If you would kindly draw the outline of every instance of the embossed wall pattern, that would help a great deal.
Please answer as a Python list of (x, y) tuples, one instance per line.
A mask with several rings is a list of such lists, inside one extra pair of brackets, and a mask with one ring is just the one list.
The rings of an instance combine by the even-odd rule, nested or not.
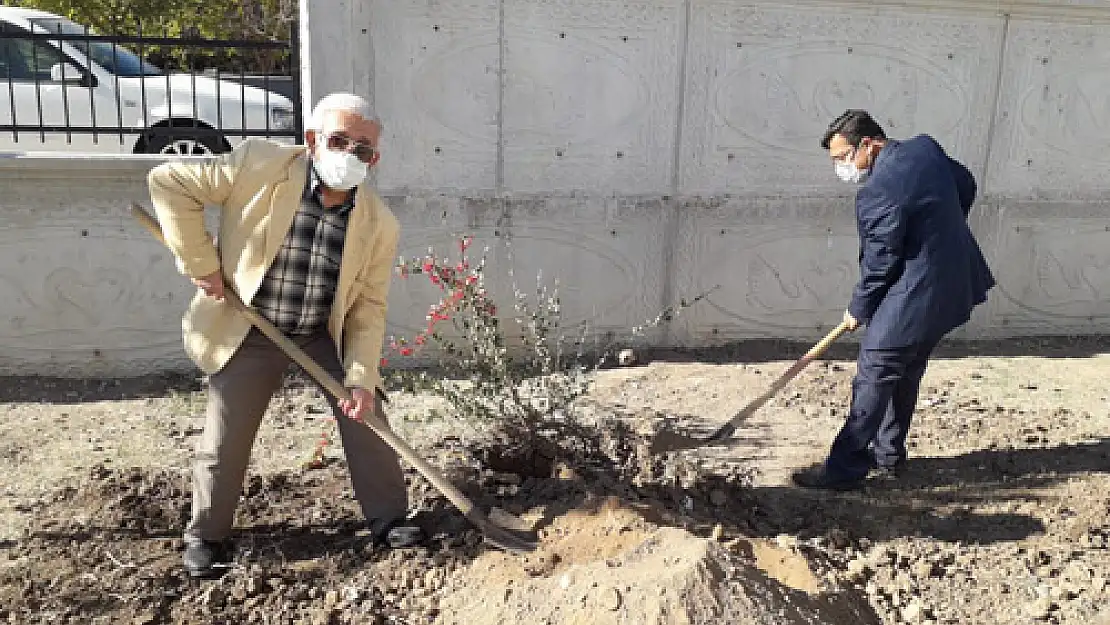
[(996, 143), (996, 157), (989, 182), (991, 187), (1004, 189), (1023, 197), (1048, 195), (1083, 196), (1103, 196), (1110, 188), (1110, 179), (1105, 175), (1110, 163), (1110, 81), (1106, 81), (1106, 68), (1110, 66), (1110, 24), (1047, 23), (1039, 21), (1014, 19), (1009, 26), (1008, 56), (1002, 71), (999, 102), (999, 130)]
[[(383, 160), (373, 180), (402, 223), (401, 255), (453, 249), (456, 233), (476, 234), (476, 249), (490, 248), (492, 291), (507, 298), (514, 284), (530, 291), (540, 273), (548, 285), (558, 279), (567, 325), (585, 322), (597, 332), (625, 332), (680, 298), (720, 285), (710, 298), (646, 339), (653, 343), (704, 345), (756, 337), (816, 339), (839, 320), (859, 271), (851, 187), (837, 182), (817, 142), (828, 120), (847, 107), (869, 107), (894, 137), (931, 133), (978, 175), (981, 191), (970, 220), (1000, 284), (957, 338), (1110, 332), (1110, 81), (1110, 3), (1090, 0), (950, 0), (739, 2), (724, 0), (340, 0), (303, 3), (308, 92), (367, 91), (384, 121)], [(129, 201), (149, 203), (144, 176), (156, 159), (132, 158), (63, 160), (33, 156), (0, 157), (0, 374), (127, 375), (190, 367), (181, 349), (180, 316), (193, 292), (162, 248), (126, 216)], [(419, 328), (435, 295), (410, 281), (393, 281), (387, 332), (408, 335)]]
[[(366, 1), (371, 18), (367, 24), (355, 24), (352, 29), (369, 31), (374, 53), (370, 61), (353, 72), (373, 78), (373, 96), (379, 115), (388, 122), (383, 129), (382, 148), (384, 155), (376, 176), (385, 188), (449, 189), (455, 191), (495, 190), (497, 182), (499, 95), (499, 4), (497, 0), (446, 0), (439, 2), (397, 2), (393, 0)], [(330, 89), (345, 89), (352, 77), (342, 79)], [(311, 68), (315, 76), (328, 73), (324, 68)]]
[(59, 158), (17, 163), (12, 159), (0, 159), (0, 216), (0, 307), (4, 321), (0, 328), (0, 374), (105, 375), (135, 375), (188, 366), (181, 346), (180, 315), (193, 291), (187, 281), (178, 275), (168, 252), (146, 232), (134, 225), (125, 209), (132, 200), (149, 204), (143, 182), (152, 160), (127, 163), (114, 158), (100, 164), (84, 162), (80, 168)]
[(991, 93), (997, 76), (1002, 25), (999, 19), (979, 16), (917, 14), (895, 9), (859, 10), (818, 6), (803, 9), (713, 0), (694, 0), (692, 4), (680, 181), (680, 191), (695, 194), (736, 193), (826, 193), (835, 183), (816, 144), (829, 121), (847, 108), (870, 109), (893, 137), (928, 131), (974, 169), (981, 171), (986, 153), (987, 120), (991, 117)]
[(630, 2), (598, 2), (594, 0), (565, 0), (541, 3), (530, 0), (505, 1), (505, 56), (503, 133), (505, 189), (525, 193), (562, 193), (580, 190), (634, 194), (661, 194), (669, 191), (674, 162), (679, 66), (678, 50), (685, 12), (683, 0), (642, 0)]

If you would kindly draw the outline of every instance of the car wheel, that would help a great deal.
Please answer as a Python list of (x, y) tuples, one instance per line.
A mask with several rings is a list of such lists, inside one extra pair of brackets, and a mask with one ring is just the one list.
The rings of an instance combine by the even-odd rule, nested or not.
[(203, 135), (197, 136), (181, 135), (169, 136), (162, 134), (154, 134), (149, 136), (144, 143), (142, 152), (149, 154), (158, 154), (176, 156), (201, 156), (217, 154), (228, 151), (226, 142), (221, 136), (213, 135)]

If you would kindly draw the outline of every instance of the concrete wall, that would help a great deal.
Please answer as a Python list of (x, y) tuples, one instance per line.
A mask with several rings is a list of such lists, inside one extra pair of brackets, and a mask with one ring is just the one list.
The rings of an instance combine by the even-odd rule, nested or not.
[[(1110, 329), (1110, 213), (1106, 198), (1110, 148), (1110, 4), (1100, 0), (950, 0), (742, 2), (735, 0), (459, 0), (314, 2), (302, 2), (312, 98), (331, 90), (356, 89), (372, 96), (387, 125), (377, 182), (407, 226), (404, 252), (415, 255), (453, 230), (477, 231), (500, 256), (510, 236), (519, 278), (541, 268), (573, 290), (567, 313), (601, 328), (621, 329), (636, 324), (676, 298), (722, 284), (709, 302), (672, 324), (664, 341), (698, 344), (756, 336), (812, 337), (838, 321), (858, 272), (850, 187), (838, 182), (816, 142), (830, 120), (849, 106), (871, 109), (894, 137), (931, 133), (974, 170), (982, 188), (972, 223), (1001, 283), (961, 335), (974, 337), (1100, 332)], [(311, 62), (340, 45), (336, 65)]]
[[(1000, 2), (951, 1), (744, 3), (720, 0), (313, 0), (302, 5), (308, 102), (331, 90), (355, 90), (372, 96), (387, 125), (376, 183), (404, 224), (401, 255), (453, 249), (453, 235), (473, 232), (490, 251), (496, 291), (508, 295), (511, 267), (521, 287), (532, 288), (538, 273), (561, 282), (566, 323), (585, 321), (598, 330), (625, 331), (681, 297), (721, 284), (711, 299), (649, 337), (659, 343), (704, 345), (750, 337), (814, 338), (838, 322), (857, 274), (851, 187), (838, 182), (816, 142), (829, 120), (847, 107), (869, 107), (897, 138), (928, 131), (974, 169), (983, 189), (971, 222), (1001, 283), (959, 337), (1110, 332), (1110, 81), (1110, 4), (1100, 0)], [(0, 158), (0, 318), (0, 374), (126, 375), (185, 366), (177, 327), (191, 290), (160, 247), (125, 214), (129, 201), (149, 202), (142, 180), (154, 158), (67, 159), (20, 156)], [(408, 281), (394, 281), (389, 331), (408, 334), (421, 326), (433, 292)]]
[(177, 272), (167, 252), (128, 215), (127, 208), (132, 200), (150, 206), (144, 176), (159, 159), (152, 157), (63, 158), (55, 156), (30, 157), (0, 156), (0, 360), (0, 375), (45, 374), (67, 376), (100, 375), (132, 375), (187, 367), (180, 339), (180, 316), (193, 290)]

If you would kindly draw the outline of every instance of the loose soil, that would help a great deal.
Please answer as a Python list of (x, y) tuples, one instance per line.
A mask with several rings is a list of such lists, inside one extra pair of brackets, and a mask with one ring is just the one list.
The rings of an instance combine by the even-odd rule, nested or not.
[(729, 445), (651, 455), (656, 442), (706, 435), (767, 387), (808, 346), (778, 342), (750, 342), (717, 350), (636, 354), (640, 365), (600, 371), (582, 410), (604, 441), (601, 457), (536, 469), (533, 462), (499, 463), (496, 471), (477, 465), (469, 428), (426, 418), (436, 402), (429, 397), (395, 396), (389, 408), (394, 427), (480, 505), (500, 507), (536, 523), (541, 544), (535, 553), (516, 557), (492, 549), (420, 476), (410, 472), (410, 498), (431, 539), (418, 548), (391, 551), (372, 545), (351, 496), (341, 452), (330, 447), (322, 467), (303, 468), (321, 432), (334, 430), (319, 393), (293, 376), (272, 404), (259, 437), (237, 520), (233, 563), (219, 580), (192, 581), (180, 570), (181, 533), (189, 507), (189, 459), (203, 414), (203, 382), (190, 376), (78, 381), (11, 377), (0, 382), (0, 623), (193, 623), (692, 624), (698, 623), (815, 624), (943, 623), (947, 624), (1110, 623), (1110, 390), (1110, 338), (1087, 338), (944, 345), (926, 375), (913, 428), (909, 474), (850, 493), (810, 492), (789, 485), (789, 471), (820, 459), (844, 417), (854, 366), (852, 348), (840, 345), (743, 424)]

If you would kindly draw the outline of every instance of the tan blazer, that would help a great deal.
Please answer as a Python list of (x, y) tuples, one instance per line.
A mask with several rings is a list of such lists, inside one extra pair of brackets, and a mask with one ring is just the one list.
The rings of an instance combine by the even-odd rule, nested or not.
[[(304, 146), (286, 146), (255, 139), (243, 142), (233, 151), (210, 160), (195, 162), (167, 162), (151, 170), (148, 180), (153, 205), (167, 243), (176, 258), (178, 269), (187, 277), (203, 277), (220, 269), (243, 300), (250, 303), (286, 235), (301, 201), (309, 162)], [(387, 296), (395, 258), (399, 229), (398, 221), (373, 190), (364, 184), (358, 188), (354, 207), (350, 215), (334, 303), (327, 325), (345, 368), (345, 386), (371, 389), (380, 386), (379, 364), (385, 326)], [(218, 372), (236, 352), (251, 326), (225, 302), (214, 300), (198, 290), (182, 320), (185, 350), (201, 370), (208, 374)], [(205, 229), (203, 211), (206, 204), (221, 207), (218, 250)]]

